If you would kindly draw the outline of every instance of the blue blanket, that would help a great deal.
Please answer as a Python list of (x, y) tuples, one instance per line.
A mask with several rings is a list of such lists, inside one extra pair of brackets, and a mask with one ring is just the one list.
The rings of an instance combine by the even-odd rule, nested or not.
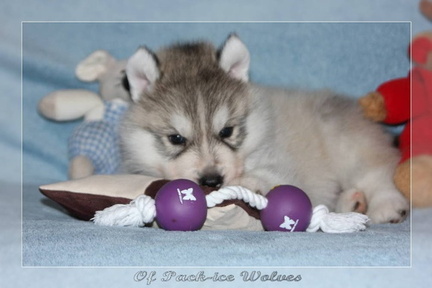
[[(154, 286), (170, 287), (182, 282), (189, 287), (237, 287), (254, 284), (264, 287), (285, 287), (291, 283), (272, 281), (288, 274), (302, 279), (294, 284), (303, 287), (424, 287), (424, 283), (431, 283), (432, 252), (430, 248), (432, 209), (415, 209), (405, 223), (374, 225), (362, 233), (346, 234), (304, 233), (287, 234), (274, 232), (222, 231), (172, 232), (143, 228), (118, 228), (98, 227), (89, 222), (79, 221), (68, 215), (62, 208), (38, 193), (38, 185), (67, 180), (67, 138), (80, 121), (61, 123), (46, 120), (37, 113), (37, 104), (44, 95), (59, 89), (86, 89), (97, 92), (97, 84), (80, 82), (74, 75), (76, 65), (94, 50), (104, 49), (120, 60), (129, 57), (140, 44), (155, 50), (174, 41), (204, 39), (220, 45), (229, 33), (236, 32), (249, 48), (251, 55), (251, 80), (266, 85), (290, 86), (305, 89), (328, 88), (357, 98), (374, 89), (382, 82), (406, 75), (410, 65), (406, 54), (411, 32), (416, 33), (432, 27), (418, 12), (416, 1), (392, 0), (341, 1), (255, 1), (200, 1), (193, 5), (175, 1), (105, 1), (92, 6), (83, 0), (75, 0), (71, 6), (62, 1), (17, 1), (5, 3), (0, 11), (2, 43), (0, 50), (0, 115), (1, 119), (0, 158), (3, 163), (0, 176), (2, 218), (0, 234), (1, 254), (0, 287), (111, 287), (144, 285), (149, 281)], [(221, 23), (203, 22), (121, 23), (111, 22), (20, 22), (34, 20), (149, 20), (225, 20)], [(363, 21), (368, 22), (297, 22), (310, 20)], [(235, 278), (232, 282), (218, 283), (223, 278), (216, 275)], [(54, 269), (60, 267), (82, 267), (86, 269)], [(192, 280), (209, 276), (205, 283)], [(261, 22), (231, 22), (232, 20), (265, 21)], [(390, 269), (367, 269), (363, 267), (386, 267)], [(117, 267), (98, 270), (89, 267)], [(196, 275), (183, 281), (182, 275)], [(176, 275), (165, 283), (161, 279), (171, 276)], [(27, 267), (49, 267), (49, 269), (31, 269)], [(264, 277), (249, 281), (260, 273)]]

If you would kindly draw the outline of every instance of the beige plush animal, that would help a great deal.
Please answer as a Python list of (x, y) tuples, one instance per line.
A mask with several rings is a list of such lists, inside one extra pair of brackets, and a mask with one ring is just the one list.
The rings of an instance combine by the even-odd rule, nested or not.
[(96, 50), (76, 66), (76, 76), (81, 80), (87, 82), (97, 81), (99, 85), (99, 94), (83, 89), (61, 90), (55, 91), (42, 98), (38, 107), (40, 114), (51, 120), (58, 121), (67, 121), (84, 118), (84, 122), (75, 129), (69, 140), (69, 178), (75, 179), (97, 174), (111, 174), (116, 170), (119, 163), (119, 157), (116, 127), (122, 114), (127, 107), (130, 99), (127, 80), (124, 71), (127, 61), (120, 61), (111, 56), (108, 52), (101, 50)]

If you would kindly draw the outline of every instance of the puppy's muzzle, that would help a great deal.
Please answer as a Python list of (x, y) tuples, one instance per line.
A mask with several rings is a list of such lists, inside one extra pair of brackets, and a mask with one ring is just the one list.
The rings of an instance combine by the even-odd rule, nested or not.
[(223, 182), (223, 176), (217, 173), (213, 173), (209, 174), (205, 174), (198, 180), (200, 185), (212, 187), (218, 187), (222, 186)]

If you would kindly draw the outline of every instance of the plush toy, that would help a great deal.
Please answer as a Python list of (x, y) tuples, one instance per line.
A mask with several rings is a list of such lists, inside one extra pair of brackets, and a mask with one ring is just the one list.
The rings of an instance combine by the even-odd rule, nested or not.
[[(398, 124), (407, 123), (399, 137), (399, 146), (401, 153), (401, 159), (394, 175), (395, 184), (404, 194), (408, 199), (412, 198), (413, 207), (421, 207), (432, 206), (432, 86), (432, 30), (415, 36), (409, 48), (411, 60), (415, 65), (406, 77), (388, 81), (379, 86), (376, 91), (368, 94), (359, 100), (365, 116), (375, 121), (379, 121), (389, 124)], [(424, 14), (432, 17), (432, 1), (421, 1), (420, 6)], [(411, 174), (410, 165), (413, 169)], [(410, 195), (412, 184), (412, 195)], [(412, 90), (412, 99), (410, 96)]]
[(127, 61), (118, 61), (107, 52), (102, 50), (97, 50), (79, 63), (76, 69), (76, 75), (80, 80), (88, 82), (99, 81), (99, 94), (86, 90), (80, 89), (55, 91), (42, 98), (38, 107), (40, 113), (47, 118), (56, 121), (66, 121), (84, 118), (84, 122), (77, 126), (68, 140), (69, 166), (69, 178), (74, 179), (85, 177), (94, 174), (110, 174), (115, 172), (119, 166), (120, 160), (117, 127), (120, 120), (129, 103), (128, 83), (124, 72)]
[(432, 20), (432, 1), (430, 0), (421, 0), (420, 3), (420, 10), (424, 16), (428, 19)]

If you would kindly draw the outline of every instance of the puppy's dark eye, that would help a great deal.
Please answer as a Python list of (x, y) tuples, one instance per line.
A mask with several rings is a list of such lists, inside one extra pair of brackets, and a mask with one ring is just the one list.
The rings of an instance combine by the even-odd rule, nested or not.
[(219, 133), (219, 137), (223, 138), (221, 139), (228, 138), (232, 135), (233, 131), (233, 127), (224, 127)]
[(185, 144), (187, 139), (181, 135), (179, 134), (173, 134), (168, 136), (169, 141), (174, 145), (183, 145)]

